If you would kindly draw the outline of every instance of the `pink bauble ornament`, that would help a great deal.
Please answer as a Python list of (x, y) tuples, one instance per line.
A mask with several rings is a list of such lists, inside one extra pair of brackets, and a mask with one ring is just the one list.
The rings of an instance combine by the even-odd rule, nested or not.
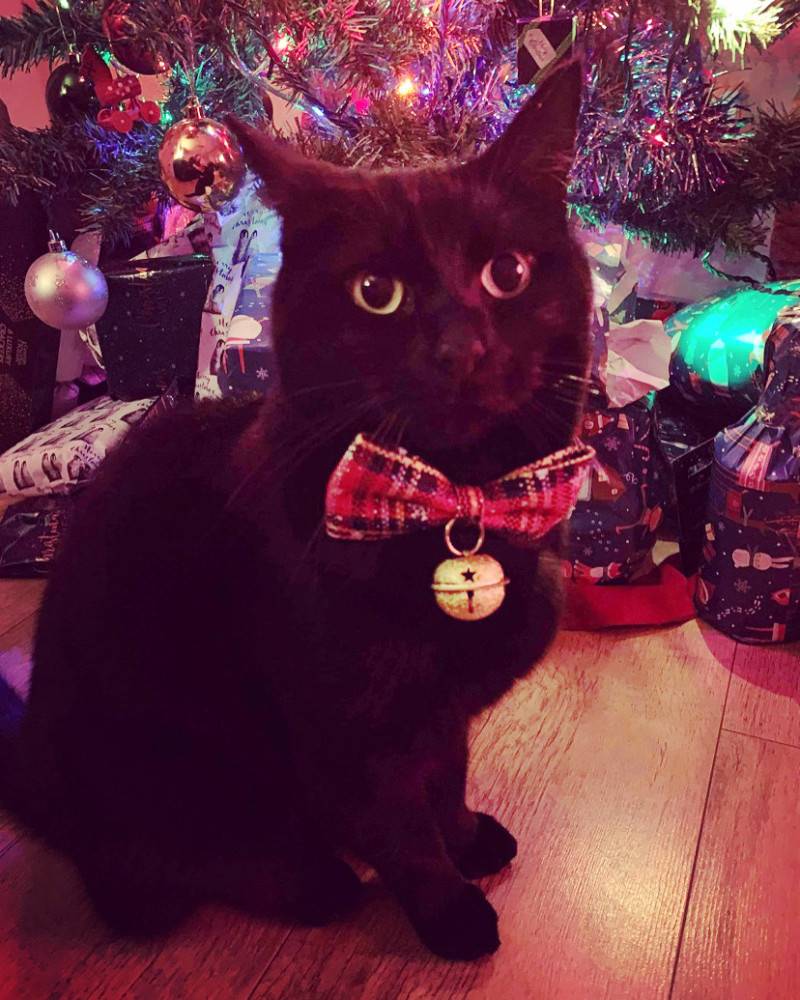
[(108, 301), (108, 287), (102, 272), (76, 253), (69, 251), (64, 243), (52, 233), (49, 251), (33, 262), (27, 272), (25, 280), (25, 296), (31, 311), (44, 323), (57, 329), (72, 330), (91, 326), (104, 314)]

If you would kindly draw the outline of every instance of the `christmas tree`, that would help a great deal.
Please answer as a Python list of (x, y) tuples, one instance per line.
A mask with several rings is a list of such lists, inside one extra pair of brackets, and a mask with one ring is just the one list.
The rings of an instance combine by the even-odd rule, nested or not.
[[(67, 198), (75, 205), (79, 227), (101, 229), (107, 245), (125, 245), (143, 213), (170, 200), (159, 178), (158, 153), (166, 129), (198, 106), (211, 119), (231, 113), (268, 126), (271, 103), (280, 99), (296, 109), (290, 136), (309, 152), (338, 162), (371, 167), (410, 165), (471, 156), (501, 131), (551, 63), (576, 53), (585, 60), (586, 90), (581, 133), (569, 194), (573, 210), (591, 225), (620, 224), (658, 249), (704, 252), (720, 242), (736, 252), (753, 251), (764, 239), (764, 218), (773, 207), (795, 199), (800, 166), (800, 112), (780, 108), (752, 111), (741, 90), (725, 91), (718, 76), (721, 55), (741, 57), (748, 45), (767, 47), (796, 24), (800, 6), (765, 0), (566, 0), (543, 7), (526, 0), (125, 0), (38, 0), (19, 17), (0, 19), (0, 65), (5, 76), (46, 59), (56, 68), (47, 89), (53, 127), (32, 134), (7, 125), (0, 135), (0, 172), (4, 196), (13, 201), (24, 188), (40, 192), (52, 206)], [(99, 76), (125, 81), (132, 73), (163, 73), (166, 94), (160, 108), (128, 114), (136, 100), (103, 101)]]

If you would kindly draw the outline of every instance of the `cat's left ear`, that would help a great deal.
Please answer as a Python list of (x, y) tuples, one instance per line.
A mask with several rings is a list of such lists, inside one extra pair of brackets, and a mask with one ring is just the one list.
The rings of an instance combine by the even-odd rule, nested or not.
[(568, 175), (573, 160), (582, 89), (583, 69), (580, 61), (574, 60), (550, 74), (518, 113), (501, 137), (468, 167), (504, 189), (517, 185), (544, 193), (544, 189), (563, 198), (566, 193)]
[(296, 205), (307, 205), (315, 200), (311, 196), (314, 191), (328, 184), (332, 185), (339, 181), (343, 170), (328, 163), (308, 158), (288, 142), (279, 140), (229, 115), (224, 122), (241, 143), (247, 164), (261, 178), (261, 193), (265, 202), (285, 216)]

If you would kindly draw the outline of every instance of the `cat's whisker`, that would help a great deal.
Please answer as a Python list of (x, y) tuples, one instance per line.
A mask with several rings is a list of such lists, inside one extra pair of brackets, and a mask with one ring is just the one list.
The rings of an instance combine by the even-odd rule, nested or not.
[[(269, 473), (273, 491), (281, 486), (297, 467), (319, 448), (323, 446), (368, 412), (375, 405), (373, 400), (363, 400), (335, 414), (327, 414), (317, 422), (303, 424), (301, 441), (295, 441), (293, 435), (285, 440), (282, 449), (267, 453), (266, 457), (249, 471), (229, 496), (225, 506), (225, 510), (230, 510), (241, 498), (262, 473)], [(288, 452), (286, 461), (275, 461), (276, 454), (280, 455), (284, 449)], [(309, 426), (313, 431), (308, 434)]]
[(374, 406), (374, 401), (366, 400), (343, 413), (339, 412), (336, 417), (322, 422), (314, 429), (313, 433), (305, 433), (299, 445), (286, 449), (290, 451), (287, 463), (275, 463), (269, 466), (269, 472), (274, 475), (277, 471), (283, 473), (283, 481), (309, 455), (351, 426), (357, 424), (359, 418), (366, 416)]
[[(548, 398), (547, 406), (538, 400), (532, 400), (530, 406), (532, 412), (536, 415), (545, 431), (559, 437), (564, 433), (564, 422), (558, 419), (558, 413), (554, 411), (553, 402), (559, 402)], [(569, 411), (570, 415), (574, 412), (574, 400), (567, 405), (565, 401), (561, 401)]]
[(554, 360), (549, 360), (539, 364), (539, 370), (544, 373), (558, 375), (578, 381), (587, 382), (592, 379), (583, 366), (579, 366), (565, 362), (561, 362)]
[[(398, 444), (404, 430), (411, 418), (409, 417), (402, 418), (400, 409), (396, 409), (386, 414), (379, 423), (372, 435), (377, 441), (388, 440), (390, 435), (396, 436)], [(320, 539), (324, 533), (325, 519), (323, 515), (313, 532), (298, 561), (296, 570), (293, 579), (297, 578), (302, 570), (306, 567), (307, 562), (316, 548)], [(399, 426), (404, 418), (403, 427)]]
[(333, 389), (341, 389), (356, 386), (363, 387), (363, 381), (355, 378), (339, 381), (334, 381), (312, 386), (308, 386), (289, 394), (283, 398), (287, 401), (292, 401), (307, 395), (324, 392)]
[(587, 377), (571, 373), (551, 371), (545, 369), (542, 373), (549, 375), (553, 375), (557, 382), (569, 382), (581, 385), (586, 385), (591, 384), (591, 379)]

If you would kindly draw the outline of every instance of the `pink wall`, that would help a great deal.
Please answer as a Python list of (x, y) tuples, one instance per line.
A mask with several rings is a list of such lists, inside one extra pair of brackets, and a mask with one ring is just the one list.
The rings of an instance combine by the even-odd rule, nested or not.
[[(44, 89), (50, 71), (46, 62), (38, 64), (30, 73), (18, 73), (11, 77), (0, 80), (0, 98), (6, 103), (13, 124), (30, 129), (47, 126), (49, 121), (44, 99)], [(16, 16), (20, 14), (23, 6), (22, 0), (0, 0), (0, 16)]]

